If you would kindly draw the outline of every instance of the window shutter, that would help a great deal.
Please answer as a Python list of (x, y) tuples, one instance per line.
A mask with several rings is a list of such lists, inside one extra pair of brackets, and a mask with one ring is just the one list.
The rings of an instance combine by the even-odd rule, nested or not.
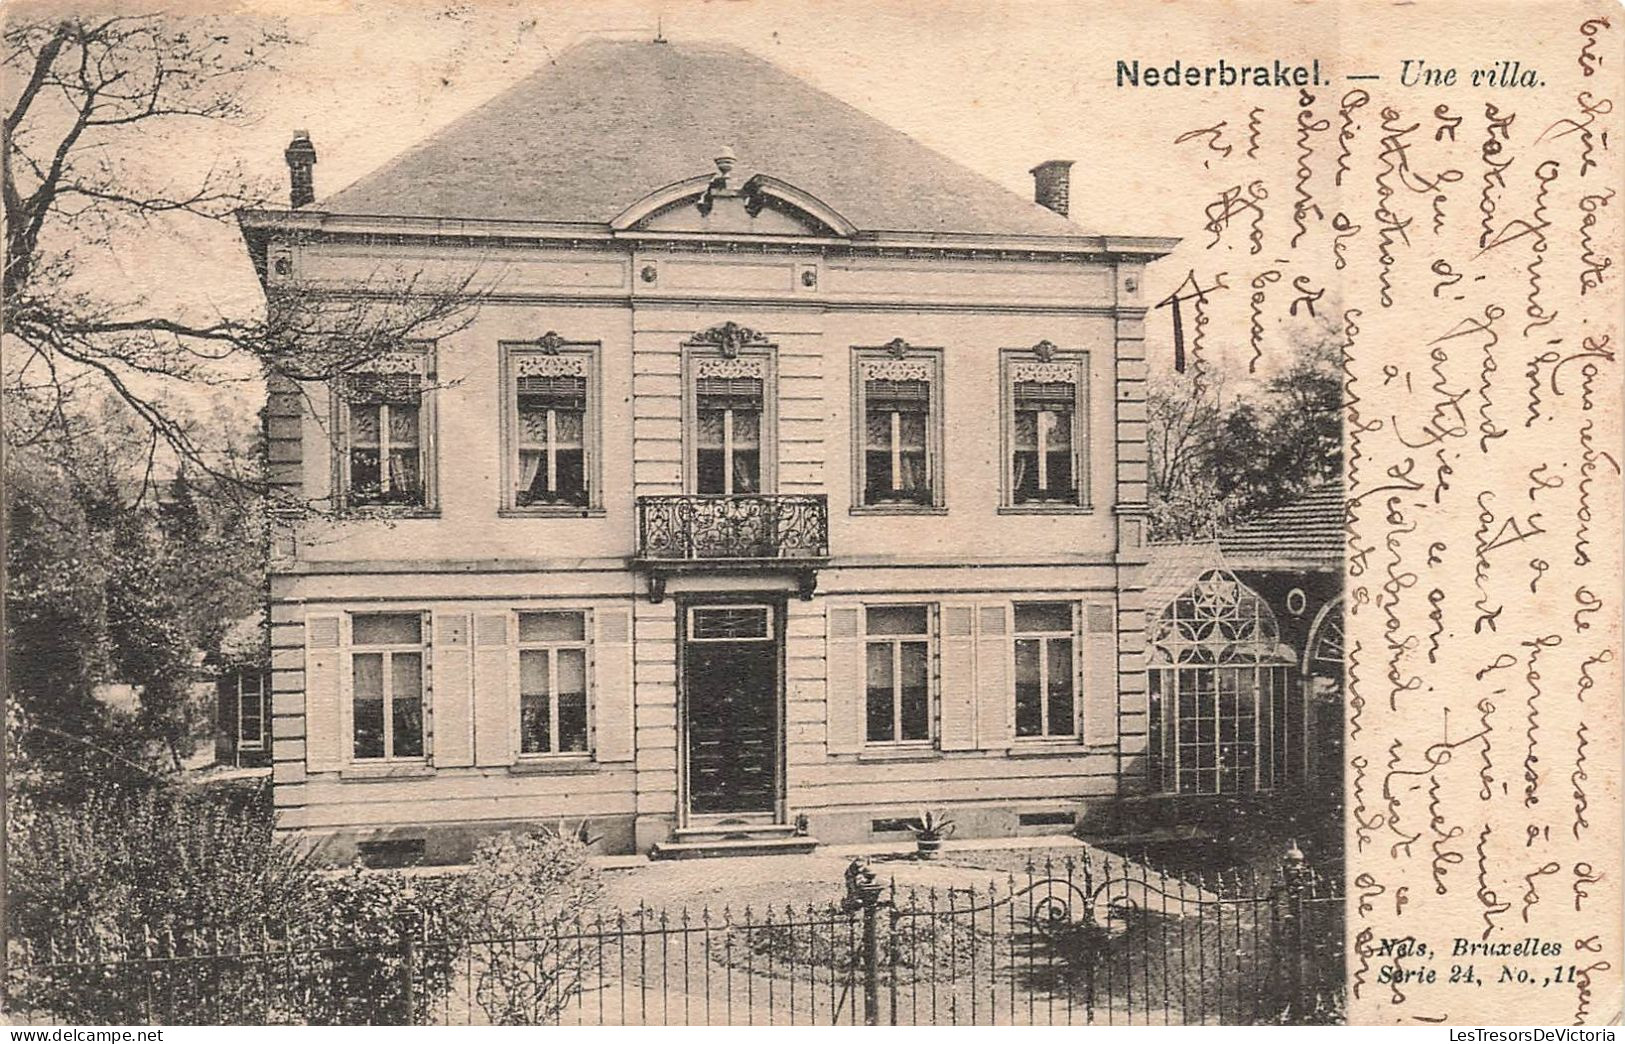
[(861, 630), (861, 609), (856, 607), (840, 607), (828, 609), (826, 698), (827, 748), (830, 754), (856, 753), (862, 749), (864, 740), (864, 649)]
[(434, 760), (435, 766), (454, 767), (468, 766), (474, 764), (472, 662), (469, 615), (465, 613), (438, 613), (434, 613), (433, 649), (434, 686), (433, 690)]
[(978, 613), (978, 630), (976, 660), (977, 674), (977, 745), (983, 749), (1006, 749), (1012, 741), (1013, 688), (1009, 676), (1010, 645), (1009, 641), (1008, 604), (993, 603), (980, 606)]
[(596, 630), (593, 653), (595, 671), (592, 681), (592, 719), (595, 724), (595, 758), (601, 762), (623, 762), (633, 760), (635, 752), (635, 715), (630, 611), (622, 607), (600, 611), (595, 614)]
[(945, 751), (976, 749), (976, 714), (977, 710), (975, 612), (974, 605), (949, 605), (942, 606), (940, 641), (940, 748)]
[(1085, 744), (1107, 746), (1118, 742), (1118, 673), (1114, 606), (1109, 602), (1086, 603), (1083, 638), (1082, 739)]
[(335, 771), (342, 767), (347, 738), (343, 732), (341, 669), (343, 660), (340, 639), (342, 618), (337, 615), (306, 615), (305, 688), (305, 719), (307, 772)]
[(509, 638), (509, 622), (507, 613), (478, 614), (474, 618), (474, 722), (474, 762), (481, 766), (503, 766), (512, 764), (515, 760), (512, 729), (514, 710), (508, 684)]

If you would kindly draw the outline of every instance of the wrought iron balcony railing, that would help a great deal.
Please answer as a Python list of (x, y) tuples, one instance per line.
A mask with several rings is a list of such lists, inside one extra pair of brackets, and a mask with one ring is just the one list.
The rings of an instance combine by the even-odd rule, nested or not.
[(777, 495), (667, 495), (638, 497), (639, 558), (652, 563), (762, 560), (777, 560), (793, 563), (828, 558), (828, 516), (826, 496), (812, 494), (785, 494)]

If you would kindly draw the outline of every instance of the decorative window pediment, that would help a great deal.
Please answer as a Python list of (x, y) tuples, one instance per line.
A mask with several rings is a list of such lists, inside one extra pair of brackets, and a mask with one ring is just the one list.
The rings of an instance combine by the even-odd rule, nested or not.
[(935, 370), (934, 361), (927, 359), (908, 359), (880, 358), (882, 359), (864, 359), (861, 364), (861, 375), (864, 380), (909, 381), (930, 381), (934, 378)]
[(689, 340), (689, 345), (715, 347), (725, 359), (733, 359), (744, 349), (749, 347), (762, 348), (768, 347), (771, 343), (765, 334), (730, 320), (696, 333)]
[(535, 341), (506, 343), (501, 346), (503, 361), (504, 497), (501, 509), (531, 514), (578, 516), (601, 507), (598, 345), (592, 342), (570, 342), (551, 331)]
[(1026, 362), (1016, 361), (1011, 365), (1011, 377), (1012, 381), (1048, 384), (1063, 384), (1074, 385), (1079, 382), (1079, 368), (1076, 362)]
[(1004, 508), (1021, 512), (1087, 510), (1090, 484), (1088, 447), (1087, 358), (1083, 353), (1063, 351), (1046, 339), (1029, 348), (1002, 352), (1003, 439), (1005, 443)]
[(427, 349), (416, 349), (384, 353), (362, 362), (350, 368), (347, 372), (355, 374), (372, 374), (381, 375), (404, 374), (424, 374), (428, 371), (429, 354)]
[(582, 355), (560, 355), (520, 354), (516, 353), (514, 363), (515, 377), (578, 377), (585, 378), (588, 374), (589, 357)]
[(765, 359), (761, 357), (737, 358), (731, 359), (711, 357), (697, 359), (695, 363), (695, 376), (700, 379), (751, 379), (762, 380), (765, 376)]

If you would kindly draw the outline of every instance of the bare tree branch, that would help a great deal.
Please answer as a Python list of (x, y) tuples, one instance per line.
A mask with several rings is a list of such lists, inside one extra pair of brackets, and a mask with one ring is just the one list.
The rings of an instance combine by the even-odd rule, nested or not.
[(316, 285), (281, 285), (269, 292), (265, 313), (209, 316), (155, 302), (103, 300), (102, 289), (79, 277), (84, 259), (121, 252), (124, 237), (193, 220), (220, 221), (268, 204), (235, 165), (214, 165), (186, 185), (152, 184), (141, 159), (178, 121), (241, 121), (244, 79), (265, 70), (289, 37), (264, 21), (162, 15), (7, 22), (2, 32), (6, 78), (16, 91), (5, 109), (3, 155), (6, 249), (0, 331), (7, 351), (0, 386), (10, 402), (4, 436), (13, 447), (57, 440), (67, 449), (97, 393), (120, 403), (148, 426), (155, 441), (213, 478), (267, 485), (216, 459), (210, 446), (200, 444), (176, 393), (188, 386), (217, 386), (282, 376), (303, 385), (324, 382), (410, 343), (442, 337), (465, 326), (483, 299), (472, 272), (432, 285), (422, 277), (378, 274), (344, 295)]

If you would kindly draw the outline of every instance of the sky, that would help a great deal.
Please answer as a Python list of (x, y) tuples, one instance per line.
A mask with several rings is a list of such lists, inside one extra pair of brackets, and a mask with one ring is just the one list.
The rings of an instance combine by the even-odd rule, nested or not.
[[(1243, 114), (1251, 101), (1234, 92), (1121, 90), (1113, 83), (1115, 61), (1304, 60), (1367, 49), (1387, 60), (1400, 53), (1402, 33), (1369, 25), (1377, 13), (1403, 24), (1409, 5), (1284, 2), (964, 2), (785, 0), (624, 0), (449, 3), (363, 0), (235, 0), (234, 18), (283, 18), (299, 42), (276, 54), (274, 66), (243, 85), (242, 100), (252, 119), (237, 127), (181, 127), (153, 140), (153, 164), (180, 185), (212, 164), (236, 162), (286, 192), (283, 150), (295, 129), (308, 130), (320, 156), (315, 174), (318, 200), (357, 179), (591, 36), (720, 40), (746, 48), (1020, 194), (1031, 195), (1030, 167), (1046, 159), (1073, 159), (1072, 220), (1089, 233), (1184, 236), (1186, 244), (1147, 275), (1153, 302), (1203, 263), (1202, 209), (1215, 183), (1199, 143), (1174, 144), (1186, 130)], [(139, 241), (109, 257), (95, 278), (134, 297), (229, 313), (256, 308), (260, 293), (234, 225), (151, 228)], [(1148, 318), (1154, 364), (1168, 356), (1168, 313)], [(1235, 364), (1245, 351), (1237, 338), (1221, 337), (1220, 356)], [(1265, 153), (1283, 176), (1292, 160), (1284, 142)], [(1481, 54), (1495, 54), (1494, 14), (1487, 14)], [(1277, 91), (1269, 100), (1284, 111), (1291, 96)], [(39, 9), (18, 3), (13, 18)]]
[[(286, 191), (282, 151), (294, 129), (309, 130), (320, 156), (316, 170), (318, 199), (343, 187), (552, 60), (573, 43), (593, 36), (723, 40), (747, 48), (1024, 196), (1031, 193), (1030, 167), (1047, 158), (1074, 158), (1074, 217), (1089, 231), (1160, 235), (1178, 230), (1179, 216), (1121, 205), (1127, 195), (1155, 202), (1170, 190), (1157, 161), (1135, 164), (1114, 148), (1108, 160), (1103, 135), (1116, 132), (1120, 114), (1100, 88), (1109, 72), (1108, 56), (1056, 48), (1057, 37), (1085, 38), (1090, 7), (1073, 4), (857, 4), (757, 2), (663, 3), (354, 3), (260, 0), (244, 10), (283, 18), (300, 42), (276, 55), (276, 67), (246, 84), (242, 99), (253, 120), (238, 127), (178, 128), (161, 140), (173, 179), (184, 185), (209, 163), (237, 161)], [(240, 308), (258, 293), (234, 228), (161, 230), (133, 256), (118, 258), (122, 279), (158, 295), (195, 294), (224, 309)]]

